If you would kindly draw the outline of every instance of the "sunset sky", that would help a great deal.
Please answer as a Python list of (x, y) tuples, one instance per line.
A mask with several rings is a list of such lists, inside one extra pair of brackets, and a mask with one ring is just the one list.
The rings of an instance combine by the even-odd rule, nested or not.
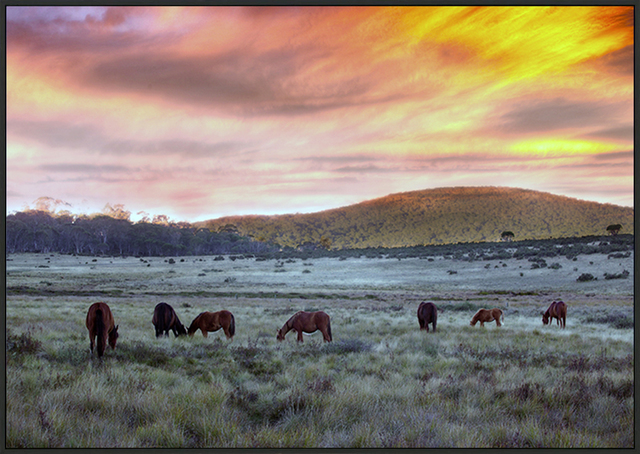
[(141, 212), (191, 222), (238, 214), (276, 214), (312, 212), (348, 205), (398, 192), (455, 186), (504, 186), (531, 189), (604, 203), (633, 206), (633, 60), (634, 7), (64, 7), (6, 7), (7, 116), (6, 181), (8, 213), (34, 206), (34, 201), (43, 195), (63, 202), (56, 208), (87, 214), (101, 211), (106, 204), (122, 204), (135, 221)]

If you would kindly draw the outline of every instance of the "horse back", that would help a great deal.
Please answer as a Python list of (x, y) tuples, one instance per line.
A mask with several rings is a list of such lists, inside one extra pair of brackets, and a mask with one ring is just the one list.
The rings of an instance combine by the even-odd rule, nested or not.
[(98, 302), (92, 304), (89, 309), (87, 315), (86, 320), (86, 324), (87, 328), (91, 331), (95, 328), (96, 321), (99, 321), (104, 324), (109, 331), (114, 325), (114, 319), (111, 311), (109, 307), (106, 303), (102, 302)]
[(419, 314), (417, 315), (426, 321), (435, 321), (437, 318), (437, 308), (433, 303), (429, 302), (424, 302), (419, 305)]
[(172, 327), (176, 321), (177, 316), (173, 308), (169, 304), (165, 303), (159, 303), (154, 310), (154, 314), (152, 319), (152, 323), (157, 327), (163, 329)]

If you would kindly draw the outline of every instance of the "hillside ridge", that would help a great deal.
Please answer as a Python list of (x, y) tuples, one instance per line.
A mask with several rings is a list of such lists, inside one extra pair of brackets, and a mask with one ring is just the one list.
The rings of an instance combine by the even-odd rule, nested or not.
[(529, 189), (487, 186), (477, 187), (463, 187), (457, 186), (396, 193), (347, 206), (312, 213), (272, 215), (240, 215), (223, 217), (193, 224), (218, 231), (231, 224), (241, 234), (260, 240), (293, 247), (318, 244), (322, 241), (335, 249), (377, 247), (395, 247), (472, 242), (497, 241), (504, 230), (513, 232), (516, 240), (587, 236), (606, 234), (606, 226), (621, 223), (623, 233), (634, 233), (634, 209), (610, 204), (604, 204)]

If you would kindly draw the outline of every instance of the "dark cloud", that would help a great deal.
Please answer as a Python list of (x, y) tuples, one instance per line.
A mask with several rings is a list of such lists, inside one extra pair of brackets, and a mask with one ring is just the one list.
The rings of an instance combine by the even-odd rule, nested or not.
[(349, 155), (335, 155), (331, 156), (318, 156), (298, 157), (291, 160), (298, 161), (310, 161), (316, 163), (326, 163), (333, 164), (331, 163), (358, 162), (367, 162), (376, 161), (378, 158), (371, 156)]
[(352, 166), (346, 166), (338, 168), (333, 170), (334, 172), (347, 173), (382, 173), (397, 172), (399, 169), (381, 167), (376, 165), (362, 165), (360, 166), (354, 165)]
[(33, 140), (37, 141), (45, 145), (56, 148), (62, 147), (77, 148), (84, 148), (93, 142), (95, 143), (96, 136), (101, 136), (94, 127), (83, 124), (74, 124), (53, 120), (40, 121), (24, 120), (7, 120), (6, 126), (8, 134), (15, 134)]
[(633, 161), (635, 154), (633, 150), (625, 151), (609, 153), (593, 155), (590, 158), (597, 161), (606, 161), (621, 160), (621, 159)]
[(506, 114), (502, 116), (503, 123), (497, 127), (502, 132), (517, 134), (526, 133), (536, 133), (563, 129), (589, 126), (602, 124), (614, 119), (622, 109), (628, 107), (616, 103), (594, 102), (574, 102), (559, 98), (558, 99), (541, 101), (518, 106)]
[(628, 141), (633, 141), (635, 133), (634, 126), (629, 124), (628, 126), (624, 126), (613, 128), (599, 130), (586, 134), (582, 135), (581, 137), (589, 138), (608, 139)]
[[(162, 36), (148, 34), (123, 25), (130, 19), (135, 20), (138, 15), (145, 14), (144, 8), (83, 7), (79, 8), (53, 7), (48, 8), (22, 7), (7, 7), (6, 42), (8, 48), (20, 47), (31, 53), (33, 58), (40, 58), (50, 55), (55, 56), (58, 64), (72, 64), (80, 53), (88, 57), (116, 51), (124, 51), (153, 43), (159, 46), (163, 41), (168, 42), (177, 39), (177, 35), (167, 32)], [(74, 59), (68, 61), (69, 56)]]
[(154, 155), (159, 156), (174, 155), (178, 155), (190, 158), (204, 158), (208, 157), (232, 154), (242, 150), (246, 146), (242, 143), (236, 142), (220, 142), (212, 144), (187, 140), (138, 141), (130, 140), (125, 140), (121, 141), (112, 141), (105, 144), (100, 148), (100, 152), (104, 154), (119, 155)]
[(64, 173), (77, 173), (94, 174), (137, 171), (140, 169), (132, 169), (126, 166), (116, 165), (102, 165), (86, 164), (66, 163), (64, 164), (47, 164), (41, 165), (37, 168), (45, 172)]
[(593, 61), (598, 65), (602, 65), (603, 67), (611, 72), (626, 76), (634, 76), (634, 64), (635, 60), (634, 55), (634, 45), (630, 45), (623, 48), (605, 55)]
[(7, 125), (7, 132), (32, 140), (36, 140), (44, 145), (55, 148), (62, 147), (109, 155), (127, 156), (136, 155), (153, 155), (162, 156), (175, 155), (193, 158), (202, 158), (232, 154), (246, 149), (248, 143), (227, 141), (211, 143), (180, 139), (172, 140), (113, 140), (103, 134), (101, 130), (91, 125), (85, 124), (72, 124), (54, 120), (46, 121), (16, 120), (8, 120)]
[(86, 68), (84, 74), (80, 75), (85, 84), (104, 90), (135, 93), (171, 100), (180, 104), (189, 104), (242, 115), (300, 115), (358, 105), (382, 104), (405, 98), (408, 94), (395, 92), (372, 95), (372, 89), (375, 85), (375, 75), (357, 74), (336, 81), (333, 74), (327, 74), (327, 81), (320, 76), (314, 81), (300, 76), (308, 67), (331, 56), (331, 52), (308, 44), (302, 48), (285, 48), (260, 54), (253, 54), (248, 50), (237, 49), (222, 55), (203, 57), (178, 57), (171, 55), (147, 54), (109, 59)]

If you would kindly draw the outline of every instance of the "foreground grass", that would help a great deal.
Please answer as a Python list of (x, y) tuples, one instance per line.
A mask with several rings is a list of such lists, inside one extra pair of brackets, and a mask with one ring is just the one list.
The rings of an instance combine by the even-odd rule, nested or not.
[[(282, 343), (276, 343), (275, 333), (290, 314), (315, 303), (306, 301), (288, 303), (291, 310), (271, 301), (238, 301), (227, 307), (235, 313), (238, 333), (231, 343), (218, 332), (208, 337), (155, 339), (150, 321), (149, 305), (123, 298), (109, 300), (122, 336), (115, 351), (108, 350), (102, 361), (89, 356), (84, 314), (91, 301), (23, 297), (7, 303), (6, 418), (6, 447), (632, 447), (634, 442), (634, 372), (632, 307), (598, 311), (598, 318), (575, 309), (564, 332), (553, 326), (542, 327), (535, 307), (522, 307), (508, 311), (504, 328), (468, 326), (474, 307), (458, 307), (441, 315), (437, 334), (419, 332), (414, 307), (397, 305), (379, 310), (347, 308), (338, 301), (325, 308), (332, 317), (334, 343), (323, 344), (318, 334), (297, 345), (292, 334)], [(185, 324), (202, 309), (196, 300), (182, 306), (173, 304)]]

